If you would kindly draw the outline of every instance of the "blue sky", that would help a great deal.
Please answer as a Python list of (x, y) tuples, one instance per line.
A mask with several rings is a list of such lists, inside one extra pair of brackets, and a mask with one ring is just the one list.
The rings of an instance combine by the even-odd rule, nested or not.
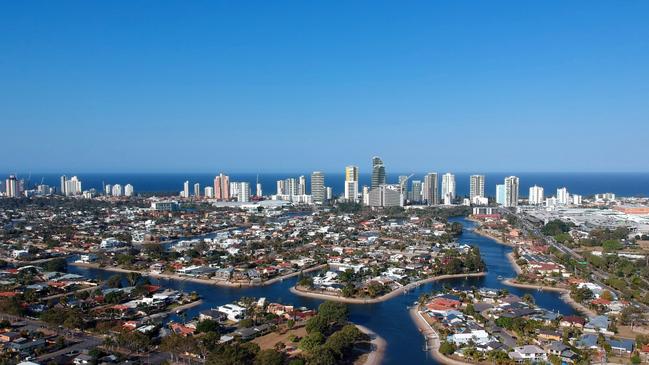
[(3, 150), (0, 171), (166, 172), (201, 171), (339, 171), (347, 164), (367, 166), (372, 155), (379, 154), (393, 171), (647, 171), (646, 150), (649, 122), (649, 1), (291, 1), (25, 1), (0, 1), (0, 126)]

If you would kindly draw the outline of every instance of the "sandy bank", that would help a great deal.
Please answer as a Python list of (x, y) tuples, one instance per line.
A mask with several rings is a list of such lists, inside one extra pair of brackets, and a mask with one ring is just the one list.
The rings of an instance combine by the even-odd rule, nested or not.
[(359, 330), (369, 336), (371, 340), (370, 341), (373, 350), (369, 353), (364, 365), (377, 365), (381, 364), (384, 356), (385, 350), (387, 346), (387, 342), (381, 337), (373, 331), (366, 327), (361, 325), (355, 325)]
[(518, 275), (519, 275), (523, 272), (522, 268), (518, 265), (515, 259), (514, 254), (515, 253), (511, 252), (507, 254), (507, 257), (511, 264), (517, 274)]
[(478, 277), (486, 275), (485, 271), (478, 273), (446, 275), (437, 276), (421, 280), (396, 289), (382, 296), (375, 298), (349, 298), (336, 295), (310, 291), (296, 286), (289, 288), (291, 292), (297, 295), (318, 299), (328, 300), (353, 304), (369, 304), (382, 302), (391, 299), (423, 284), (436, 281), (459, 278), (472, 277)]

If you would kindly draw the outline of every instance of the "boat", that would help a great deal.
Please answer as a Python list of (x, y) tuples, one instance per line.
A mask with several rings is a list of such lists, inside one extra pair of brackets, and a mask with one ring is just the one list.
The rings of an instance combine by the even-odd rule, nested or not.
[(497, 278), (498, 280), (502, 280), (505, 278), (501, 275), (498, 275)]

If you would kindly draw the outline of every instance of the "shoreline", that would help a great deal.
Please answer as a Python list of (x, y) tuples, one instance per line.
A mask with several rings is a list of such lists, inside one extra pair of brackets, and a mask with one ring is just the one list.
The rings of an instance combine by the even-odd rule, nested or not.
[(90, 264), (73, 262), (68, 264), (70, 265), (120, 273), (138, 273), (144, 276), (160, 279), (166, 279), (180, 281), (184, 281), (230, 288), (257, 287), (270, 285), (292, 277), (297, 276), (301, 273), (306, 273), (314, 271), (321, 270), (326, 267), (326, 264), (319, 265), (270, 279), (259, 283), (241, 282), (241, 283), (217, 280), (192, 277), (175, 274), (171, 274), (153, 273), (149, 271), (130, 270), (117, 267), (101, 267), (97, 264)]
[(560, 298), (566, 303), (572, 307), (577, 311), (590, 317), (593, 317), (597, 315), (594, 311), (586, 307), (582, 304), (574, 300), (570, 295), (570, 290), (565, 288), (553, 287), (535, 284), (526, 284), (520, 283), (513, 281), (516, 279), (508, 279), (501, 281), (504, 285), (525, 289), (538, 289), (547, 291), (551, 291), (561, 293)]
[(385, 351), (387, 346), (387, 342), (380, 336), (375, 332), (368, 328), (362, 325), (356, 324), (354, 325), (363, 333), (367, 335), (371, 338), (370, 343), (372, 345), (372, 349), (369, 353), (364, 365), (380, 365), (382, 362), (385, 355)]
[(411, 319), (419, 331), (424, 337), (426, 342), (432, 341), (432, 345), (429, 349), (429, 352), (434, 359), (440, 363), (454, 365), (470, 365), (471, 363), (456, 360), (448, 357), (439, 352), (439, 348), (441, 344), (439, 336), (435, 330), (422, 316), (418, 309), (420, 306), (414, 306), (408, 310), (411, 318)]
[(522, 273), (523, 271), (521, 267), (517, 264), (515, 259), (514, 256), (514, 252), (511, 252), (506, 255), (512, 266), (517, 275), (523, 274)]
[(299, 289), (295, 286), (290, 288), (291, 293), (301, 296), (317, 299), (329, 300), (339, 302), (351, 304), (372, 304), (382, 302), (393, 298), (421, 285), (435, 281), (469, 277), (481, 277), (486, 275), (486, 272), (478, 272), (480, 273), (456, 274), (452, 274), (436, 276), (418, 281), (396, 289), (388, 293), (376, 298), (350, 298), (322, 293), (315, 292)]
[[(590, 317), (596, 316), (596, 313), (582, 304), (577, 302), (570, 297), (570, 291), (569, 289), (533, 284), (527, 284), (519, 283), (514, 280), (517, 278), (510, 278), (501, 281), (502, 284), (523, 289), (539, 289), (561, 293), (560, 298), (574, 309), (577, 311)], [(516, 274), (519, 275), (523, 273), (522, 269), (516, 262), (513, 251), (506, 255)], [(490, 238), (500, 244), (514, 248), (514, 246), (500, 241), (494, 237), (478, 230), (475, 230), (475, 232), (485, 237)]]

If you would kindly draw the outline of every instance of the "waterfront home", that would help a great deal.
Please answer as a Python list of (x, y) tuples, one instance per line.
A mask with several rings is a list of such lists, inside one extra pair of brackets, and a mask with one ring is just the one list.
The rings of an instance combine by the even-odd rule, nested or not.
[(219, 306), (216, 310), (225, 314), (230, 321), (236, 322), (240, 321), (245, 315), (246, 309), (242, 307), (235, 304), (227, 304), (225, 305)]
[(210, 320), (221, 322), (225, 320), (228, 316), (226, 314), (215, 309), (207, 309), (209, 310), (204, 310), (199, 313), (199, 321)]
[(473, 330), (469, 332), (463, 333), (456, 333), (452, 335), (448, 336), (447, 341), (453, 343), (457, 346), (461, 346), (466, 345), (470, 343), (479, 344), (486, 344), (491, 341), (491, 336), (484, 330), (481, 329), (477, 330)]
[(514, 347), (511, 352), (509, 352), (508, 356), (517, 363), (521, 363), (529, 361), (533, 363), (538, 362), (545, 362), (547, 359), (547, 355), (545, 351), (539, 347), (535, 345), (526, 345), (518, 347)]
[(76, 262), (79, 263), (87, 264), (89, 263), (93, 263), (97, 260), (97, 256), (94, 254), (81, 254)]
[(575, 316), (564, 316), (558, 324), (562, 327), (572, 327), (581, 328), (585, 325), (586, 321), (583, 317)]
[(455, 300), (450, 298), (442, 297), (435, 297), (428, 302), (425, 306), (430, 312), (443, 314), (449, 312), (449, 311), (458, 309), (462, 303), (458, 300)]

